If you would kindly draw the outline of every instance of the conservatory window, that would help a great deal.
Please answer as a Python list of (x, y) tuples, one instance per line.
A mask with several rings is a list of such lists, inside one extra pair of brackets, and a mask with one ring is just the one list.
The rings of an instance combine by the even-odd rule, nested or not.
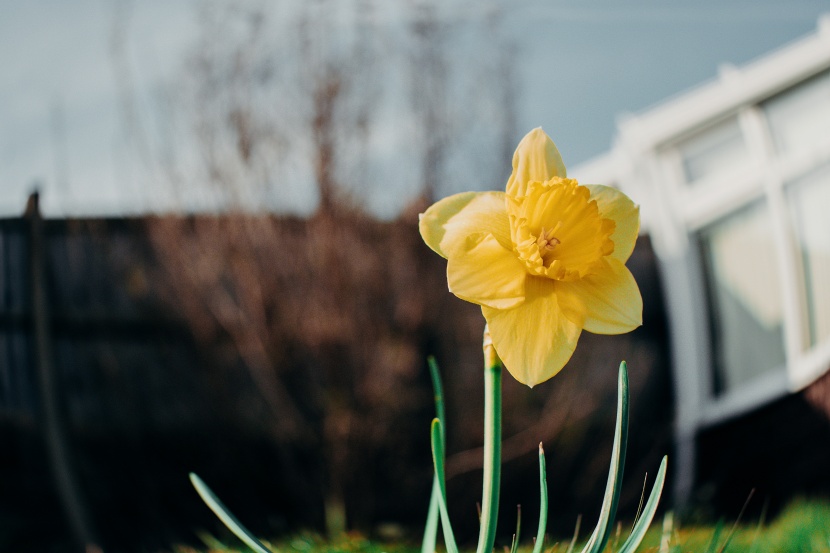
[(830, 337), (830, 258), (830, 219), (827, 215), (827, 210), (830, 205), (830, 164), (826, 164), (787, 186), (787, 195), (794, 231), (795, 245), (803, 276), (807, 318), (809, 322), (809, 342), (812, 347)]
[(785, 366), (785, 354), (783, 332), (783, 309), (770, 215), (766, 202), (758, 201), (701, 230), (699, 235), (709, 297), (715, 373), (714, 394), (723, 393), (769, 372)]
[(827, 129), (830, 128), (830, 72), (826, 72), (804, 84), (772, 98), (763, 105), (776, 153), (783, 155), (813, 149), (817, 143), (826, 142), (829, 138)]
[(684, 174), (687, 182), (694, 183), (712, 175), (724, 172), (737, 167), (744, 163), (749, 156), (737, 117), (733, 117), (710, 128), (678, 144), (678, 149), (681, 156)]

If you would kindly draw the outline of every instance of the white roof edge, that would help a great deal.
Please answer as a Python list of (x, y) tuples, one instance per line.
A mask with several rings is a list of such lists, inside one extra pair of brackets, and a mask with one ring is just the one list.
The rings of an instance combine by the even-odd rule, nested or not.
[(816, 32), (781, 47), (752, 61), (740, 68), (722, 64), (718, 79), (694, 88), (645, 110), (639, 114), (622, 116), (618, 122), (619, 133), (630, 146), (636, 144), (637, 149), (649, 149), (701, 125), (725, 115), (739, 107), (769, 97), (793, 84), (830, 68), (830, 12), (819, 17)]
[(620, 165), (616, 153), (612, 150), (603, 154), (596, 156), (577, 165), (568, 170), (568, 176), (577, 179), (580, 184), (601, 184), (618, 187), (621, 176), (620, 173)]

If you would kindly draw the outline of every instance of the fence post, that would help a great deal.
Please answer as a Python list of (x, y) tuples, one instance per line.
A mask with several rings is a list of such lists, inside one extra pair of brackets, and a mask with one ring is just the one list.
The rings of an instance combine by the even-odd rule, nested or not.
[(29, 253), (32, 319), (33, 323), (34, 353), (40, 393), (41, 423), (49, 462), (60, 499), (74, 537), (84, 551), (101, 551), (94, 538), (86, 506), (82, 498), (69, 451), (68, 441), (61, 416), (57, 382), (53, 361), (53, 352), (49, 306), (46, 288), (46, 272), (43, 222), (39, 207), (39, 195), (35, 191), (29, 198), (25, 215), (29, 220)]

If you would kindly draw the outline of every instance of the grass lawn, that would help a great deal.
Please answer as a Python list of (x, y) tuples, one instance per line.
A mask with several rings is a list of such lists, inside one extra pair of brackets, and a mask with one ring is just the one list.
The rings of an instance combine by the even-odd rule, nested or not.
[[(723, 551), (731, 553), (795, 553), (830, 552), (830, 503), (800, 501), (792, 504), (771, 522), (745, 521), (737, 525), (732, 522), (712, 525), (687, 526), (670, 516), (655, 520), (649, 533), (638, 551), (666, 553), (719, 553)], [(360, 535), (348, 534), (337, 540), (328, 541), (314, 535), (303, 535), (274, 541), (269, 544), (275, 553), (420, 553), (420, 544), (374, 542)], [(205, 547), (201, 549), (182, 547), (173, 548), (174, 553), (209, 553), (250, 551), (229, 534), (220, 541), (210, 536), (204, 536)], [(571, 546), (569, 538), (550, 541), (544, 553), (568, 553)], [(613, 553), (624, 540), (624, 527), (620, 527), (619, 539), (611, 538), (607, 551)], [(530, 553), (532, 547), (528, 544), (520, 549), (520, 553)], [(577, 552), (581, 551), (582, 543), (577, 543), (572, 549)], [(474, 553), (472, 549), (462, 553)]]

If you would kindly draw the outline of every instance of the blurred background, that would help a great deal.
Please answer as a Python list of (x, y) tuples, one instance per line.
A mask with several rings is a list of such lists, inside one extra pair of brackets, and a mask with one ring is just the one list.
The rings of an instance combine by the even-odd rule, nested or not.
[(517, 503), (532, 515), (538, 507), (536, 447), (543, 440), (548, 457), (552, 534), (569, 536), (579, 515), (597, 516), (612, 443), (617, 364), (628, 360), (632, 382), (632, 421), (622, 516), (633, 518), (645, 478), (670, 454), (666, 504), (703, 517), (735, 516), (754, 488), (750, 513), (778, 509), (795, 496), (830, 494), (830, 305), (825, 284), (830, 276), (830, 195), (830, 33), (825, 2), (594, 2), (281, 1), (19, 3), (0, 0), (0, 424), (0, 549), (12, 551), (65, 551), (95, 542), (108, 551), (156, 551), (178, 543), (199, 544), (203, 530), (221, 535), (220, 525), (191, 488), (186, 473), (196, 471), (249, 527), (260, 535), (353, 530), (381, 539), (419, 539), (432, 482), (428, 430), (434, 407), (425, 358), (434, 354), (443, 371), (448, 413), (448, 490), (450, 511), (462, 542), (475, 539), (481, 474), (481, 312), (446, 292), (445, 263), (420, 241), (416, 215), (437, 199), (457, 191), (503, 189), (515, 145), (528, 130), (541, 125), (555, 139), (572, 177), (620, 187), (642, 205), (643, 231), (629, 265), (644, 295), (644, 326), (625, 337), (584, 336), (563, 373), (532, 391), (505, 377), (504, 460), (500, 543), (508, 544)]

